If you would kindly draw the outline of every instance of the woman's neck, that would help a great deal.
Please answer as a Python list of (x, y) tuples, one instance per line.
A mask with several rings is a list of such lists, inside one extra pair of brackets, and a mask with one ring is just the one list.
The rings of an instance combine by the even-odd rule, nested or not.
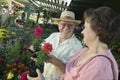
[(107, 50), (108, 48), (107, 44), (104, 43), (100, 41), (95, 41), (90, 45), (88, 46), (89, 50), (88, 51), (93, 53), (97, 53)]

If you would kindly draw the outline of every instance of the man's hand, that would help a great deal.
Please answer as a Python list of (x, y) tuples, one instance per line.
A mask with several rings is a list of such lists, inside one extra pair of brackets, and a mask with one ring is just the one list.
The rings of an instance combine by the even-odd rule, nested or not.
[(28, 73), (27, 78), (29, 80), (45, 80), (41, 73), (39, 69), (36, 69), (36, 71), (38, 75), (37, 77), (30, 77)]
[(34, 47), (32, 44), (28, 49), (32, 52), (35, 52)]
[(47, 61), (48, 62), (54, 65), (60, 69), (63, 74), (65, 73), (65, 67), (66, 65), (60, 60), (53, 55), (48, 55), (49, 57)]

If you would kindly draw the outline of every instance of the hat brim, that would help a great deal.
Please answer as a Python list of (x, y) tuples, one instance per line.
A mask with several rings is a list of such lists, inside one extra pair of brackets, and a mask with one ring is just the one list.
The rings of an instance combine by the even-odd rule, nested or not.
[(82, 22), (80, 20), (76, 20), (64, 19), (56, 18), (52, 18), (52, 20), (57, 22), (62, 21), (67, 21), (75, 23), (77, 25), (78, 25)]

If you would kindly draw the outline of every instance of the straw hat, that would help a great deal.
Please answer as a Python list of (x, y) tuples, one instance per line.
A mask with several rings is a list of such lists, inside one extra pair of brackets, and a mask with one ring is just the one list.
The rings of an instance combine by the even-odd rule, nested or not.
[(60, 18), (53, 18), (51, 19), (58, 22), (61, 21), (69, 21), (75, 23), (77, 25), (78, 25), (82, 22), (79, 20), (75, 20), (75, 14), (71, 11), (63, 11), (61, 14)]

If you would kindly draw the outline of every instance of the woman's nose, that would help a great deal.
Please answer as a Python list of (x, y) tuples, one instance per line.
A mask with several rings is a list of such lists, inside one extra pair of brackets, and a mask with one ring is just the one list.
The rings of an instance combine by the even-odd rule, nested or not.
[(83, 34), (84, 29), (83, 31), (82, 29), (81, 34)]

